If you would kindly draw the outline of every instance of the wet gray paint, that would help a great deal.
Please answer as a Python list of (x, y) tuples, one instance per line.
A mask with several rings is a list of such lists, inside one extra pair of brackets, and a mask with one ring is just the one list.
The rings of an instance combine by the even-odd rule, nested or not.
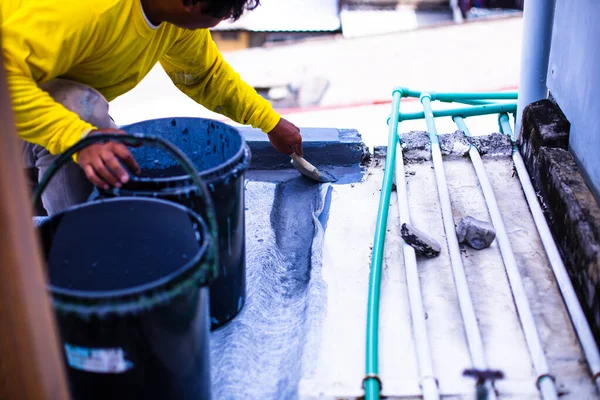
[[(280, 170), (250, 170), (244, 175), (250, 180), (260, 182), (286, 182), (301, 177), (304, 179), (309, 180), (309, 178), (302, 177), (300, 173), (294, 169), (282, 169)], [(324, 168), (318, 167), (321, 173), (325, 172), (334, 176), (338, 180), (334, 183), (337, 185), (361, 182), (364, 175), (365, 169), (356, 163), (355, 165), (349, 166), (328, 166)], [(315, 181), (311, 181), (313, 185), (319, 185)]]
[(284, 183), (278, 184), (275, 193), (275, 200), (271, 214), (271, 225), (276, 237), (276, 243), (281, 253), (285, 255), (285, 260), (289, 267), (290, 276), (282, 278), (280, 285), (291, 296), (301, 293), (305, 288), (309, 278), (312, 239), (314, 235), (314, 222), (312, 216), (312, 212), (314, 208), (314, 201), (319, 191), (319, 186), (311, 183), (308, 179), (297, 178)]
[(247, 273), (248, 295), (246, 305), (240, 314), (227, 325), (213, 332), (211, 340), (211, 356), (214, 399), (224, 399), (253, 398), (268, 399), (296, 399), (300, 378), (317, 358), (309, 356), (316, 353), (320, 329), (326, 306), (326, 288), (321, 276), (320, 238), (327, 222), (332, 189), (330, 185), (316, 183), (302, 175), (278, 182), (248, 182), (246, 186), (247, 228)]
[[(352, 166), (362, 164), (369, 158), (368, 150), (358, 131), (349, 129), (317, 128), (300, 128), (303, 136), (303, 143), (304, 157), (321, 171), (326, 170), (331, 166)], [(238, 129), (244, 136), (252, 153), (251, 169), (282, 170), (293, 168), (289, 157), (273, 148), (266, 135), (259, 130), (242, 127)]]

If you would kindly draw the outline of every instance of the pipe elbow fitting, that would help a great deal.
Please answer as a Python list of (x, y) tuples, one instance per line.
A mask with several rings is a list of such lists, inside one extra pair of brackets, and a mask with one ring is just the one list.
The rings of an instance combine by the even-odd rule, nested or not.
[(428, 92), (422, 92), (419, 98), (420, 102), (423, 103), (423, 100), (426, 98), (430, 100), (431, 101), (433, 101), (434, 98), (431, 96), (433, 95)]
[(404, 87), (395, 87), (393, 91), (392, 92), (392, 96), (393, 96), (397, 93), (399, 93), (401, 97), (404, 97), (406, 92), (408, 92), (408, 88)]

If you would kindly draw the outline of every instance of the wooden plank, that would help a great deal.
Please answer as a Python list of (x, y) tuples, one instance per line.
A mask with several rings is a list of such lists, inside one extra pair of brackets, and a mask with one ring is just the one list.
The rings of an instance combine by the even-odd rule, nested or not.
[(46, 280), (39, 248), (33, 226), (30, 193), (25, 181), (25, 170), (22, 164), (20, 147), (16, 132), (4, 67), (0, 62), (0, 226), (2, 230), (0, 244), (0, 400), (61, 400), (70, 398), (67, 385), (54, 317), (46, 287)]

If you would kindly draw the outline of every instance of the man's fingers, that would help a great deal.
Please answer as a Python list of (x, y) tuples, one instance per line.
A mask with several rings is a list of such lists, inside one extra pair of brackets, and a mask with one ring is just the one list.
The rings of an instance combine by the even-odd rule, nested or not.
[(295, 146), (296, 152), (301, 156), (303, 156), (303, 153), (302, 142), (301, 142)]
[(120, 187), (129, 180), (129, 175), (122, 166), (116, 156), (110, 152), (106, 152), (102, 157), (105, 165), (109, 168), (113, 175), (117, 180), (115, 186)]
[(118, 180), (106, 166), (103, 160), (100, 156), (95, 159), (92, 163), (94, 169), (96, 173), (104, 182), (113, 187), (119, 185), (120, 187), (120, 183)]
[[(137, 175), (140, 173), (140, 168), (138, 164), (126, 146), (122, 145), (116, 145), (114, 149), (115, 154), (119, 157), (132, 172)], [(127, 181), (121, 181), (124, 183)]]
[(90, 182), (92, 182), (95, 186), (108, 190), (109, 186), (103, 180), (99, 178), (91, 164), (87, 164), (89, 165), (85, 165), (83, 169), (86, 176)]

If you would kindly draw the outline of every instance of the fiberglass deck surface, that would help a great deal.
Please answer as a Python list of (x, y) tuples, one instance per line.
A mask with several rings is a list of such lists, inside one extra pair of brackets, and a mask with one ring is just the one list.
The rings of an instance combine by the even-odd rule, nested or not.
[[(215, 399), (312, 399), (357, 398), (365, 395), (360, 385), (364, 376), (366, 311), (371, 252), (383, 172), (381, 166), (372, 165), (365, 171), (362, 182), (318, 185), (307, 183), (303, 178), (271, 182), (263, 176), (259, 182), (249, 179), (246, 185), (248, 278), (248, 303), (240, 315), (228, 326), (212, 334), (213, 383)], [(517, 177), (513, 175), (510, 157), (483, 157), (506, 226), (550, 368), (562, 399), (598, 399), (582, 352), (551, 270)], [(435, 373), (444, 399), (471, 399), (475, 397), (474, 380), (462, 376), (463, 370), (471, 367), (465, 335), (446, 244), (434, 173), (430, 160), (405, 165), (412, 223), (436, 238), (442, 245), (442, 254), (434, 259), (417, 259)], [(539, 399), (535, 376), (498, 247), (495, 241), (490, 248), (478, 251), (468, 248), (460, 249), (489, 367), (503, 371), (506, 377), (496, 383), (500, 399)], [(384, 396), (391, 398), (414, 398), (420, 395), (418, 371), (401, 247), (396, 195), (393, 191), (388, 220), (381, 287), (379, 367)], [(456, 223), (466, 214), (489, 221), (489, 215), (471, 162), (465, 157), (445, 159), (444, 164)]]

